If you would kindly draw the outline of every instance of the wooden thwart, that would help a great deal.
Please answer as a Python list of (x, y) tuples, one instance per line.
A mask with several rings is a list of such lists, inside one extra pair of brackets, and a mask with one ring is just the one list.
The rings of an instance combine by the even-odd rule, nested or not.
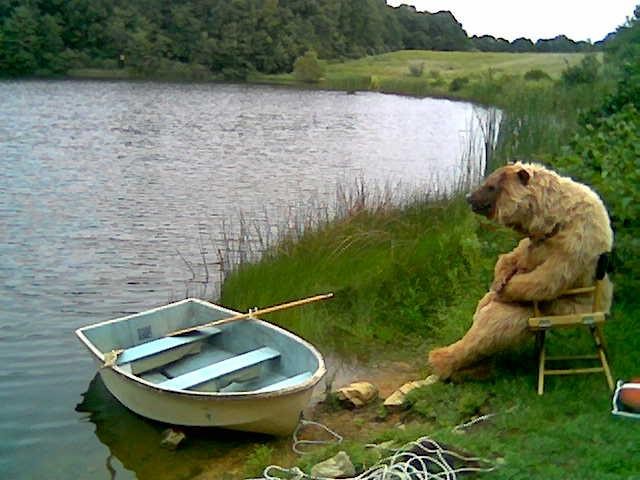
[(262, 347), (262, 348), (250, 351), (187, 373), (164, 382), (159, 385), (160, 387), (180, 390), (184, 390), (234, 374), (276, 358), (280, 357), (280, 352), (268, 347)]

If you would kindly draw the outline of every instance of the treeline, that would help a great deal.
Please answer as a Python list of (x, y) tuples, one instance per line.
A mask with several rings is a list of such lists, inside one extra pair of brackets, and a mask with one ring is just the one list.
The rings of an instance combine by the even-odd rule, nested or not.
[(600, 43), (593, 44), (585, 41), (576, 42), (563, 35), (559, 35), (551, 39), (540, 39), (534, 43), (530, 39), (522, 37), (518, 38), (511, 42), (503, 38), (496, 38), (490, 35), (474, 36), (470, 39), (473, 48), (480, 51), (495, 52), (506, 52), (521, 53), (536, 52), (540, 53), (567, 52), (591, 52), (599, 48)]
[(533, 43), (525, 38), (512, 42), (487, 36), (469, 38), (461, 25), (450, 12), (426, 13), (409, 6), (389, 7), (384, 0), (173, 0), (3, 0), (0, 4), (0, 75), (12, 76), (65, 74), (70, 68), (109, 68), (126, 67), (143, 74), (187, 68), (205, 75), (213, 73), (229, 78), (244, 78), (251, 72), (275, 73), (291, 71), (295, 59), (309, 50), (315, 50), (323, 59), (345, 59), (403, 49), (511, 51), (580, 51), (594, 47), (584, 42), (577, 43), (564, 37)]

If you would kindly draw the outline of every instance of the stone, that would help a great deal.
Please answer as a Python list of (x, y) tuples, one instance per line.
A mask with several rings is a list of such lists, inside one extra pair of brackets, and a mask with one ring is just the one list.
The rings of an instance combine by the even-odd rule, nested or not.
[(355, 476), (356, 473), (355, 468), (346, 452), (340, 451), (337, 455), (319, 463), (312, 467), (310, 472), (312, 477), (329, 478), (347, 478)]
[(440, 379), (435, 375), (431, 375), (423, 380), (408, 382), (403, 385), (384, 400), (384, 406), (391, 410), (401, 410), (407, 407), (406, 398), (407, 394), (415, 389), (436, 383)]
[(368, 382), (355, 382), (336, 391), (337, 397), (341, 402), (345, 403), (354, 408), (359, 408), (375, 400), (378, 396), (378, 390), (374, 385)]
[(169, 428), (162, 432), (161, 445), (162, 446), (171, 450), (175, 450), (179, 445), (186, 437), (186, 436), (183, 432)]

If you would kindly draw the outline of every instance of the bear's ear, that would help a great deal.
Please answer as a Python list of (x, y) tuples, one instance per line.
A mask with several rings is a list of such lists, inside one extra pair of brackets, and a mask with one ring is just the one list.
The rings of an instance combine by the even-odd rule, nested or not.
[(521, 183), (525, 186), (529, 184), (530, 176), (529, 172), (524, 169), (520, 169), (517, 173)]

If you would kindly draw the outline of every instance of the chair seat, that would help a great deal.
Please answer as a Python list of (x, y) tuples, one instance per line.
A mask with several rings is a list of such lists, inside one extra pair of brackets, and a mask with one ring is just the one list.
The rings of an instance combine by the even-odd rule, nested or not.
[(545, 330), (550, 328), (563, 327), (572, 327), (580, 325), (588, 326), (602, 323), (606, 321), (605, 312), (588, 312), (590, 313), (570, 314), (572, 315), (543, 316), (533, 317), (529, 318), (528, 323), (530, 329), (535, 331), (538, 330)]

